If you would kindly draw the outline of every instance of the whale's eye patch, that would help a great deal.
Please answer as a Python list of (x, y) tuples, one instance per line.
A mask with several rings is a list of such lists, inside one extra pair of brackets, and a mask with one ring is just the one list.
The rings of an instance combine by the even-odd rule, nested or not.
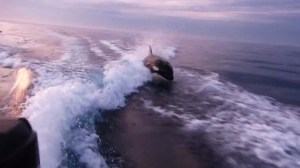
[(159, 71), (159, 68), (156, 66), (154, 66), (152, 67), (154, 71)]

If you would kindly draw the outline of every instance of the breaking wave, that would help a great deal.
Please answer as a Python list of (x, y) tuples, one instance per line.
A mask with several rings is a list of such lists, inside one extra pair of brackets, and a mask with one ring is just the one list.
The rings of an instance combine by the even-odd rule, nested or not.
[[(95, 44), (88, 44), (82, 39), (53, 32), (50, 35), (60, 38), (63, 48), (61, 59), (48, 62), (34, 61), (28, 65), (38, 74), (34, 81), (34, 86), (31, 95), (26, 103), (26, 108), (23, 113), (24, 117), (28, 118), (33, 127), (38, 133), (41, 163), (41, 167), (107, 167), (105, 160), (99, 152), (98, 145), (101, 140), (96, 133), (96, 129), (94, 125), (95, 118), (103, 110), (110, 110), (120, 108), (125, 106), (126, 97), (135, 91), (147, 81), (151, 80), (151, 75), (149, 71), (143, 64), (142, 60), (148, 54), (147, 47), (143, 45), (137, 46), (131, 51), (124, 51), (116, 46), (112, 50), (121, 54), (120, 58), (116, 60), (107, 61), (103, 67), (93, 65), (90, 61), (91, 51), (91, 47), (95, 50)], [(97, 54), (101, 53), (97, 47)], [(107, 41), (108, 45), (112, 41)]]

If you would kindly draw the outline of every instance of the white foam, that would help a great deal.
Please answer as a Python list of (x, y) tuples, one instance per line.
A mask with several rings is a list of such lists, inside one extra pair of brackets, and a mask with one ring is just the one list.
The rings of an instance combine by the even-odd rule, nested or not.
[(107, 167), (107, 165), (103, 163), (105, 163), (105, 161), (100, 154), (96, 151), (98, 148), (96, 143), (99, 138), (98, 137), (95, 133), (92, 133), (88, 131), (85, 129), (79, 129), (75, 130), (72, 131), (74, 131), (71, 142), (72, 142), (71, 145), (72, 147), (80, 156), (79, 160), (80, 162), (85, 164), (88, 168), (99, 167)]
[(22, 62), (20, 58), (19, 57), (18, 53), (15, 48), (4, 46), (0, 44), (0, 66), (5, 67), (15, 68), (20, 66)]
[(1, 59), (0, 64), (1, 66), (6, 67), (15, 68), (20, 66), (21, 65), (21, 61), (19, 59), (11, 58), (6, 58), (2, 60)]
[[(83, 45), (80, 39), (59, 34), (54, 34), (55, 37), (61, 36), (65, 48), (61, 60), (48, 63), (36, 64), (31, 67), (39, 74), (34, 85), (33, 96), (26, 102), (27, 106), (23, 115), (29, 119), (31, 124), (38, 133), (40, 149), (41, 167), (56, 167), (60, 165), (64, 156), (62, 150), (70, 148), (79, 156), (79, 162), (89, 167), (107, 167), (104, 159), (99, 153), (97, 142), (100, 139), (96, 136), (93, 122), (94, 113), (98, 113), (97, 109), (114, 109), (124, 107), (126, 96), (136, 91), (137, 88), (152, 79), (149, 71), (143, 64), (141, 55), (145, 55), (148, 51), (142, 46), (138, 46), (131, 52), (122, 51), (122, 57), (117, 60), (108, 62), (103, 68), (90, 67), (87, 59), (89, 52), (87, 52), (89, 46)], [(77, 126), (81, 119), (85, 119), (92, 120), (90, 124), (86, 127)], [(114, 48), (117, 51), (122, 49)]]
[(169, 47), (164, 47), (161, 52), (162, 52), (160, 55), (166, 56), (167, 59), (174, 58), (176, 56), (177, 48), (172, 46), (167, 46)]
[(7, 58), (9, 56), (8, 52), (2, 51), (0, 53), (0, 58), (1, 60)]
[(212, 108), (202, 109), (202, 113), (207, 117), (203, 119), (185, 114), (179, 114), (165, 110), (161, 107), (149, 106), (146, 102), (145, 107), (150, 108), (164, 116), (175, 117), (182, 120), (186, 124), (185, 128), (191, 131), (205, 133), (220, 154), (237, 164), (231, 166), (236, 167), (242, 167), (252, 163), (246, 163), (234, 157), (236, 153), (245, 157), (251, 157), (255, 156), (260, 160), (268, 164), (283, 168), (295, 168), (300, 167), (300, 162), (298, 158), (300, 157), (300, 108), (282, 104), (270, 98), (253, 94), (231, 83), (220, 80), (217, 74), (212, 74), (200, 75), (196, 73), (192, 73), (189, 78), (190, 83), (186, 83), (185, 87), (192, 87), (191, 91), (186, 93), (199, 94), (203, 102), (199, 102), (199, 106), (204, 102), (211, 104)]
[(101, 108), (108, 109), (112, 109), (125, 106), (125, 97), (131, 93), (136, 91), (136, 88), (140, 86), (151, 79), (151, 75), (149, 71), (143, 64), (143, 57), (140, 57), (140, 55), (143, 55), (145, 51), (142, 48), (144, 47), (137, 47), (134, 52), (124, 53), (123, 57), (116, 61), (112, 61), (104, 66), (104, 75), (103, 82), (104, 86), (99, 95), (98, 102)]
[[(93, 113), (96, 109), (96, 105), (94, 104), (95, 94), (99, 89), (98, 84), (91, 79), (84, 78), (84, 68), (86, 67), (82, 65), (88, 61), (87, 49), (84, 47), (79, 39), (73, 37), (63, 36), (62, 40), (65, 47), (61, 60), (48, 63), (31, 65), (32, 67), (38, 74), (34, 88), (34, 95), (26, 102), (27, 106), (23, 113), (23, 116), (27, 117), (34, 128), (38, 133), (41, 163), (41, 167), (58, 167), (62, 160), (62, 147), (69, 147), (79, 155), (81, 162), (88, 165), (88, 167), (106, 167), (106, 164), (102, 156), (100, 156), (97, 144), (97, 140), (87, 140), (86, 133), (83, 131), (90, 132), (91, 136), (95, 131), (94, 127), (91, 123), (91, 127), (80, 132), (72, 128), (76, 122), (77, 119), (82, 117), (83, 114), (90, 114), (89, 116), (93, 119)], [(67, 146), (70, 141), (66, 141), (68, 136), (84, 137), (73, 146)], [(82, 149), (81, 146), (89, 146), (85, 149)], [(89, 157), (89, 161), (85, 159)]]
[[(98, 109), (115, 109), (125, 106), (126, 96), (134, 92), (147, 81), (151, 80), (151, 75), (149, 71), (143, 64), (143, 58), (148, 55), (148, 47), (143, 45), (133, 47), (130, 51), (121, 49), (119, 46), (124, 47), (117, 41), (101, 41), (102, 46), (109, 48), (121, 56), (118, 60), (108, 62), (104, 67), (98, 67), (92, 64), (89, 59), (92, 52), (94, 52), (96, 56), (108, 58), (101, 50), (98, 46), (99, 42), (85, 41), (77, 37), (73, 37), (43, 28), (27, 27), (21, 29), (19, 25), (6, 24), (1, 26), (5, 28), (0, 41), (13, 48), (0, 45), (0, 66), (23, 66), (19, 58), (17, 47), (25, 50), (33, 48), (46, 47), (40, 43), (40, 38), (46, 39), (51, 38), (55, 39), (52, 47), (55, 47), (56, 42), (61, 42), (63, 49), (57, 53), (62, 53), (60, 60), (53, 60), (46, 62), (28, 59), (26, 63), (37, 75), (33, 82), (33, 88), (26, 102), (26, 107), (22, 115), (28, 119), (38, 134), (41, 164), (43, 168), (52, 167), (65, 166), (64, 159), (70, 157), (67, 151), (70, 150), (75, 153), (79, 163), (87, 167), (107, 167), (105, 160), (99, 153), (98, 145), (99, 139), (95, 132), (95, 127), (93, 121), (95, 113), (99, 113)], [(83, 128), (81, 122), (81, 120), (89, 120)]]
[(144, 106), (148, 109), (150, 109), (160, 114), (165, 117), (173, 117), (179, 119), (180, 119), (185, 122), (188, 122), (192, 120), (195, 120), (195, 117), (191, 115), (185, 114), (178, 114), (172, 111), (167, 110), (162, 108), (163, 107), (155, 106), (154, 106), (152, 102), (149, 100), (143, 100), (144, 104)]
[[(270, 164), (274, 164), (279, 167), (284, 167), (295, 168), (300, 166), (300, 162), (298, 161), (300, 148), (300, 127), (299, 108), (284, 105), (266, 97), (256, 95), (248, 92), (232, 84), (228, 83), (226, 84), (217, 79), (209, 82), (209, 85), (201, 88), (199, 93), (209, 91), (216, 95), (211, 97), (214, 101), (220, 101), (224, 103), (221, 107), (214, 109), (216, 110), (212, 116), (208, 116), (209, 119), (205, 122), (191, 123), (189, 127), (195, 127), (204, 128), (205, 131), (213, 134), (216, 139), (223, 138), (225, 142), (228, 151), (235, 151), (244, 149), (248, 146), (251, 146), (251, 151), (248, 152), (255, 154), (260, 159)], [(222, 130), (222, 134), (217, 133)]]
[(98, 43), (94, 42), (91, 38), (87, 37), (84, 38), (88, 41), (90, 49), (97, 57), (107, 58), (106, 57), (102, 50), (99, 48)]
[(113, 41), (109, 40), (111, 41), (107, 40), (100, 40), (100, 44), (101, 43), (105, 46), (117, 53), (121, 55), (124, 54), (124, 51), (120, 49), (117, 45), (117, 41), (115, 40)]
[[(32, 125), (38, 133), (41, 163), (41, 166), (46, 167), (57, 167), (60, 163), (62, 156), (61, 150), (61, 146), (70, 142), (65, 141), (65, 134), (73, 134), (70, 129), (74, 121), (73, 120), (85, 113), (92, 111), (92, 104), (94, 96), (94, 92), (97, 91), (97, 87), (90, 83), (90, 84), (75, 80), (70, 80), (55, 86), (50, 87), (36, 92), (34, 96), (28, 101), (28, 105), (23, 115), (27, 117)], [(79, 145), (83, 145), (85, 143), (83, 140), (82, 144), (76, 144)], [(104, 158), (99, 157), (98, 160), (102, 160)], [(95, 165), (95, 167), (100, 167), (100, 165)], [(79, 134), (78, 137), (84, 136)], [(98, 159), (96, 158), (90, 158), (93, 159)]]
[(83, 67), (87, 62), (88, 64), (90, 51), (89, 49), (84, 42), (80, 39), (75, 37), (69, 36), (64, 35), (54, 31), (50, 31), (49, 29), (48, 34), (51, 35), (53, 37), (61, 39), (61, 42), (64, 48), (63, 49), (63, 53), (60, 60), (56, 61), (64, 63), (69, 62), (76, 65), (81, 64)]

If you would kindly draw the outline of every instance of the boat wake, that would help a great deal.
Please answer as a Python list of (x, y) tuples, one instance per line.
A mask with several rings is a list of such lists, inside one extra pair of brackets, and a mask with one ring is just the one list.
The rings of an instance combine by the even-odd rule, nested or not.
[(218, 74), (202, 72), (184, 68), (179, 68), (176, 73), (178, 80), (174, 92), (181, 93), (174, 98), (166, 98), (168, 106), (163, 107), (155, 99), (147, 98), (143, 100), (145, 108), (157, 113), (163, 117), (174, 119), (177, 122), (182, 122), (185, 130), (201, 137), (205, 142), (207, 146), (213, 150), (214, 154), (223, 160), (230, 167), (267, 167), (290, 168), (296, 168), (300, 166), (299, 158), (300, 156), (300, 115), (300, 108), (295, 106), (280, 103), (271, 98), (254, 94), (247, 91), (234, 84), (221, 80)]
[[(62, 54), (60, 59), (46, 62), (35, 60), (27, 60), (26, 65), (37, 74), (33, 82), (33, 88), (29, 97), (25, 103), (25, 109), (21, 116), (28, 118), (33, 127), (38, 134), (41, 162), (41, 167), (107, 167), (105, 160), (101, 155), (98, 148), (100, 139), (96, 133), (94, 122), (96, 117), (104, 110), (111, 110), (121, 108), (126, 105), (126, 97), (134, 92), (147, 81), (151, 80), (151, 74), (144, 66), (142, 61), (147, 52), (147, 46), (142, 45), (136, 46), (130, 51), (124, 51), (116, 46), (112, 50), (121, 54), (117, 60), (109, 60), (107, 56), (104, 66), (98, 66), (92, 63), (92, 52), (96, 50), (98, 55), (100, 49), (96, 49), (97, 45), (93, 44), (93, 50), (90, 50), (91, 45), (85, 39), (76, 37), (69, 36), (55, 32), (50, 34), (56, 38), (60, 38), (63, 46)], [(110, 45), (110, 41), (106, 40), (106, 45)]]
[[(127, 41), (76, 36), (58, 32), (53, 30), (43, 30), (43, 33), (47, 32), (47, 37), (55, 38), (51, 44), (59, 43), (53, 56), (59, 56), (49, 60), (39, 59), (39, 56), (29, 57), (23, 55), (31, 45), (40, 46), (36, 44), (27, 44), (25, 39), (14, 36), (6, 39), (16, 39), (17, 43), (11, 40), (7, 44), (15, 45), (5, 45), (5, 33), (0, 38), (0, 66), (11, 68), (21, 68), (30, 69), (30, 76), (26, 71), (22, 72), (31, 79), (31, 83), (25, 82), (27, 88), (32, 86), (24, 99), (22, 116), (28, 118), (33, 127), (38, 133), (41, 163), (41, 167), (108, 167), (105, 159), (100, 153), (99, 145), (101, 138), (96, 132), (95, 120), (106, 110), (115, 110), (126, 106), (126, 97), (137, 91), (141, 97), (137, 100), (143, 102), (144, 108), (157, 113), (161, 116), (182, 124), (185, 133), (201, 136), (201, 140), (230, 167), (239, 168), (265, 167), (276, 168), (296, 168), (300, 167), (299, 159), (300, 155), (300, 108), (295, 106), (283, 104), (271, 98), (251, 93), (232, 83), (222, 80), (218, 74), (185, 67), (175, 68), (175, 81), (165, 90), (157, 87), (152, 88), (147, 85), (142, 89), (138, 89), (151, 79), (151, 74), (148, 69), (144, 67), (143, 60), (148, 54), (148, 44), (155, 48), (155, 53), (169, 59), (176, 55), (176, 48), (146, 39), (138, 39), (131, 44)], [(17, 86), (22, 86), (24, 80), (20, 78)], [(199, 145), (199, 150), (204, 146)], [(21, 47), (16, 44), (20, 43)]]

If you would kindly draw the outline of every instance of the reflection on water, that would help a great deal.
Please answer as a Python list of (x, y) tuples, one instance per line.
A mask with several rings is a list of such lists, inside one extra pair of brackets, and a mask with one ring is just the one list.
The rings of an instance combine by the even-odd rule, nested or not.
[[(157, 43), (152, 47), (158, 55), (171, 57), (177, 55), (171, 61), (175, 70), (175, 81), (171, 83), (163, 83), (155, 81), (151, 84), (142, 86), (150, 77), (150, 73), (143, 65), (141, 57), (148, 54), (144, 39), (138, 39), (132, 44), (127, 41), (133, 37), (124, 40), (120, 37), (113, 38), (108, 34), (105, 39), (97, 33), (86, 35), (90, 38), (83, 38), (77, 34), (71, 35), (53, 32), (48, 35), (61, 41), (60, 49), (61, 59), (46, 61), (27, 59), (27, 66), (33, 69), (23, 68), (18, 70), (15, 83), (10, 92), (13, 106), (12, 115), (19, 116), (24, 108), (22, 116), (29, 118), (32, 125), (39, 135), (41, 162), (42, 167), (79, 167), (84, 164), (88, 167), (95, 167), (106, 166), (106, 162), (99, 151), (98, 144), (102, 137), (95, 133), (94, 115), (105, 110), (117, 111), (128, 103), (137, 107), (141, 112), (146, 111), (153, 115), (158, 113), (159, 123), (164, 123), (168, 120), (186, 128), (185, 135), (192, 135), (197, 138), (186, 139), (196, 141), (192, 147), (196, 152), (203, 152), (203, 147), (211, 150), (212, 155), (208, 156), (206, 152), (202, 155), (212, 158), (218, 156), (231, 167), (293, 167), (298, 168), (300, 163), (296, 161), (299, 157), (300, 113), (299, 104), (300, 89), (299, 48), (270, 46), (237, 43), (205, 41), (171, 40), (168, 45)], [(19, 66), (13, 56), (14, 47), (9, 51), (3, 50), (0, 62), (2, 66), (12, 67)], [(33, 95), (28, 94), (35, 73), (38, 75), (34, 82)], [(22, 105), (27, 96), (31, 96), (26, 102), (26, 109)], [(216, 167), (216, 160), (211, 160), (212, 167)], [(129, 99), (128, 96), (135, 92), (135, 98)], [(125, 108), (123, 113), (131, 113), (130, 109)], [(167, 45), (178, 47), (178, 55), (174, 48)], [(15, 44), (16, 48), (24, 45)], [(171, 125), (171, 129), (176, 129)]]
[(32, 83), (33, 76), (33, 72), (31, 69), (27, 68), (21, 68), (17, 71), (16, 80), (10, 92), (12, 104), (12, 108), (11, 115), (16, 116), (20, 115), (20, 114), (24, 107), (23, 108), (21, 104), (25, 101), (28, 90), (29, 90)]

